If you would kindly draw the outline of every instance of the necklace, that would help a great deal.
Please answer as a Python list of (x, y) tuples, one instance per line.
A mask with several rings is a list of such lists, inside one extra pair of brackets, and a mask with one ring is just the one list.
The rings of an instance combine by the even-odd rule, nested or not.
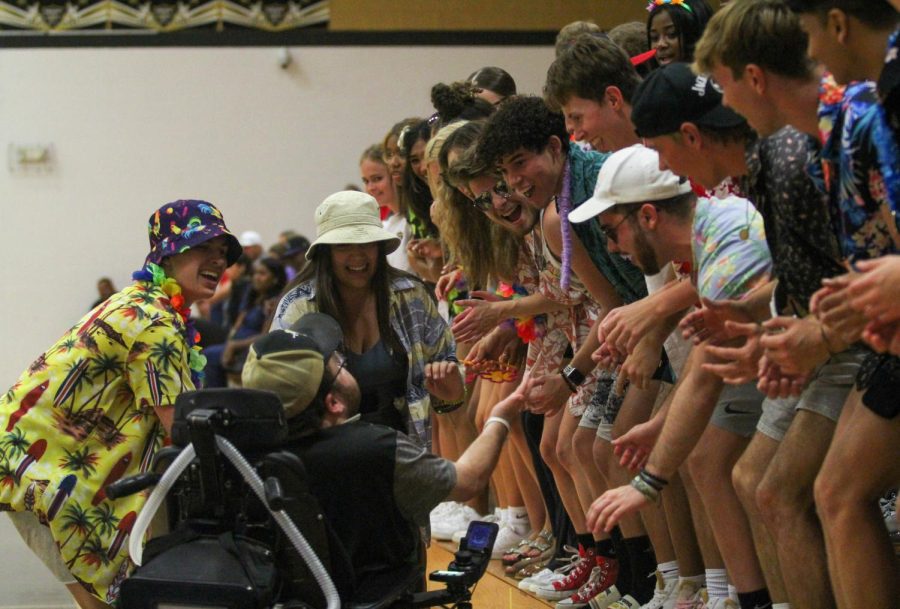
[(572, 247), (571, 238), (571, 228), (568, 216), (572, 209), (571, 200), (571, 172), (569, 159), (565, 159), (564, 166), (562, 189), (558, 196), (557, 200), (558, 210), (561, 222), (562, 250), (562, 258), (561, 279), (560, 284), (563, 290), (568, 290), (570, 284), (571, 268), (571, 251)]
[(147, 263), (143, 268), (133, 273), (132, 279), (158, 287), (167, 295), (169, 304), (181, 320), (183, 327), (182, 333), (189, 347), (188, 354), (188, 361), (191, 372), (191, 377), (195, 387), (200, 388), (203, 377), (203, 371), (207, 361), (199, 344), (200, 334), (196, 329), (190, 316), (190, 307), (186, 306), (181, 288), (175, 279), (167, 277), (164, 270), (158, 265), (154, 263)]

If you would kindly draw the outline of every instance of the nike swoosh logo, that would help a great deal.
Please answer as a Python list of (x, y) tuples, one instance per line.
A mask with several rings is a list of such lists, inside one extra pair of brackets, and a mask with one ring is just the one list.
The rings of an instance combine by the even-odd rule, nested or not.
[(753, 412), (734, 409), (731, 404), (727, 404), (724, 408), (724, 412), (728, 414), (739, 415), (743, 415), (754, 414)]

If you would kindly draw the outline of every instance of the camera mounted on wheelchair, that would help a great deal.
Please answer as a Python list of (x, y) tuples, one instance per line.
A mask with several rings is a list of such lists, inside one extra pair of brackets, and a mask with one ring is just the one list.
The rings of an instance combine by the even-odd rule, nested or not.
[[(421, 589), (423, 568), (418, 567), (377, 600), (358, 603), (337, 596), (349, 579), (346, 552), (332, 533), (316, 497), (310, 492), (303, 463), (295, 454), (282, 450), (288, 433), (283, 407), (275, 394), (249, 389), (207, 389), (182, 394), (176, 401), (171, 446), (156, 453), (153, 471), (118, 481), (106, 489), (111, 500), (155, 486), (135, 526), (128, 546), (137, 568), (121, 585), (119, 609), (144, 609), (210, 607), (238, 609), (346, 607), (355, 609), (410, 608), (450, 605), (470, 608), (471, 590), (485, 572), (497, 533), (497, 524), (473, 522), (448, 569), (432, 573), (430, 579), (447, 583), (446, 589), (429, 592), (412, 592)], [(164, 500), (171, 525), (171, 533), (151, 540), (144, 550), (142, 541), (149, 522)]]

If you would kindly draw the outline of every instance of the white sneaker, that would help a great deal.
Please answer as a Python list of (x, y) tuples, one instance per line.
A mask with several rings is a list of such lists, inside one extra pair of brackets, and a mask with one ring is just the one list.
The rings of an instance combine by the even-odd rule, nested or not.
[(533, 533), (530, 529), (523, 534), (518, 533), (514, 528), (507, 523), (502, 523), (499, 530), (494, 544), (491, 559), (499, 559), (512, 548), (517, 547), (522, 541), (528, 539)]
[(469, 522), (476, 520), (484, 522), (503, 524), (502, 523), (498, 507), (493, 514), (482, 516), (478, 515), (473, 509), (472, 511), (475, 515), (475, 517), (467, 519), (462, 526), (454, 530), (454, 531), (448, 539), (451, 539), (454, 543), (459, 544), (461, 538), (465, 536), (467, 532)]
[(702, 609), (705, 603), (705, 590), (700, 583), (690, 580), (679, 578), (676, 583), (675, 592), (673, 596), (674, 602), (672, 605), (673, 609)]
[(532, 585), (541, 585), (544, 581), (553, 576), (554, 572), (550, 569), (545, 568), (534, 575), (523, 579), (518, 582), (517, 588), (525, 592), (531, 592)]
[(608, 605), (607, 609), (640, 609), (640, 603), (630, 595), (626, 595), (615, 602), (609, 605)]
[(439, 540), (451, 540), (456, 532), (462, 530), (464, 536), (468, 526), (469, 522), (480, 519), (480, 515), (473, 509), (466, 505), (460, 505), (458, 509), (454, 511), (448, 511), (443, 517), (432, 523), (432, 538)]
[(646, 604), (642, 605), (641, 609), (673, 609), (676, 599), (676, 587), (678, 582), (674, 579), (666, 583), (659, 571), (655, 572), (657, 582), (653, 596)]
[(461, 503), (450, 501), (439, 503), (431, 512), (430, 515), (430, 522), (432, 527), (447, 515), (459, 510), (461, 507)]
[(548, 585), (552, 585), (552, 582), (565, 577), (576, 565), (580, 558), (575, 549), (569, 546), (564, 546), (564, 550), (571, 551), (575, 551), (569, 556), (558, 560), (562, 565), (555, 570), (545, 569), (540, 572), (532, 578), (526, 588), (520, 588), (536, 595), (538, 588)]

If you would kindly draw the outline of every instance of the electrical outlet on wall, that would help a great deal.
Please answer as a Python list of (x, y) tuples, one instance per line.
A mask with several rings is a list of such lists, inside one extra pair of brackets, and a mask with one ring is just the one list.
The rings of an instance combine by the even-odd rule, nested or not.
[(52, 144), (24, 144), (10, 143), (8, 147), (8, 166), (11, 173), (20, 174), (42, 174), (51, 173), (55, 166), (55, 156)]

